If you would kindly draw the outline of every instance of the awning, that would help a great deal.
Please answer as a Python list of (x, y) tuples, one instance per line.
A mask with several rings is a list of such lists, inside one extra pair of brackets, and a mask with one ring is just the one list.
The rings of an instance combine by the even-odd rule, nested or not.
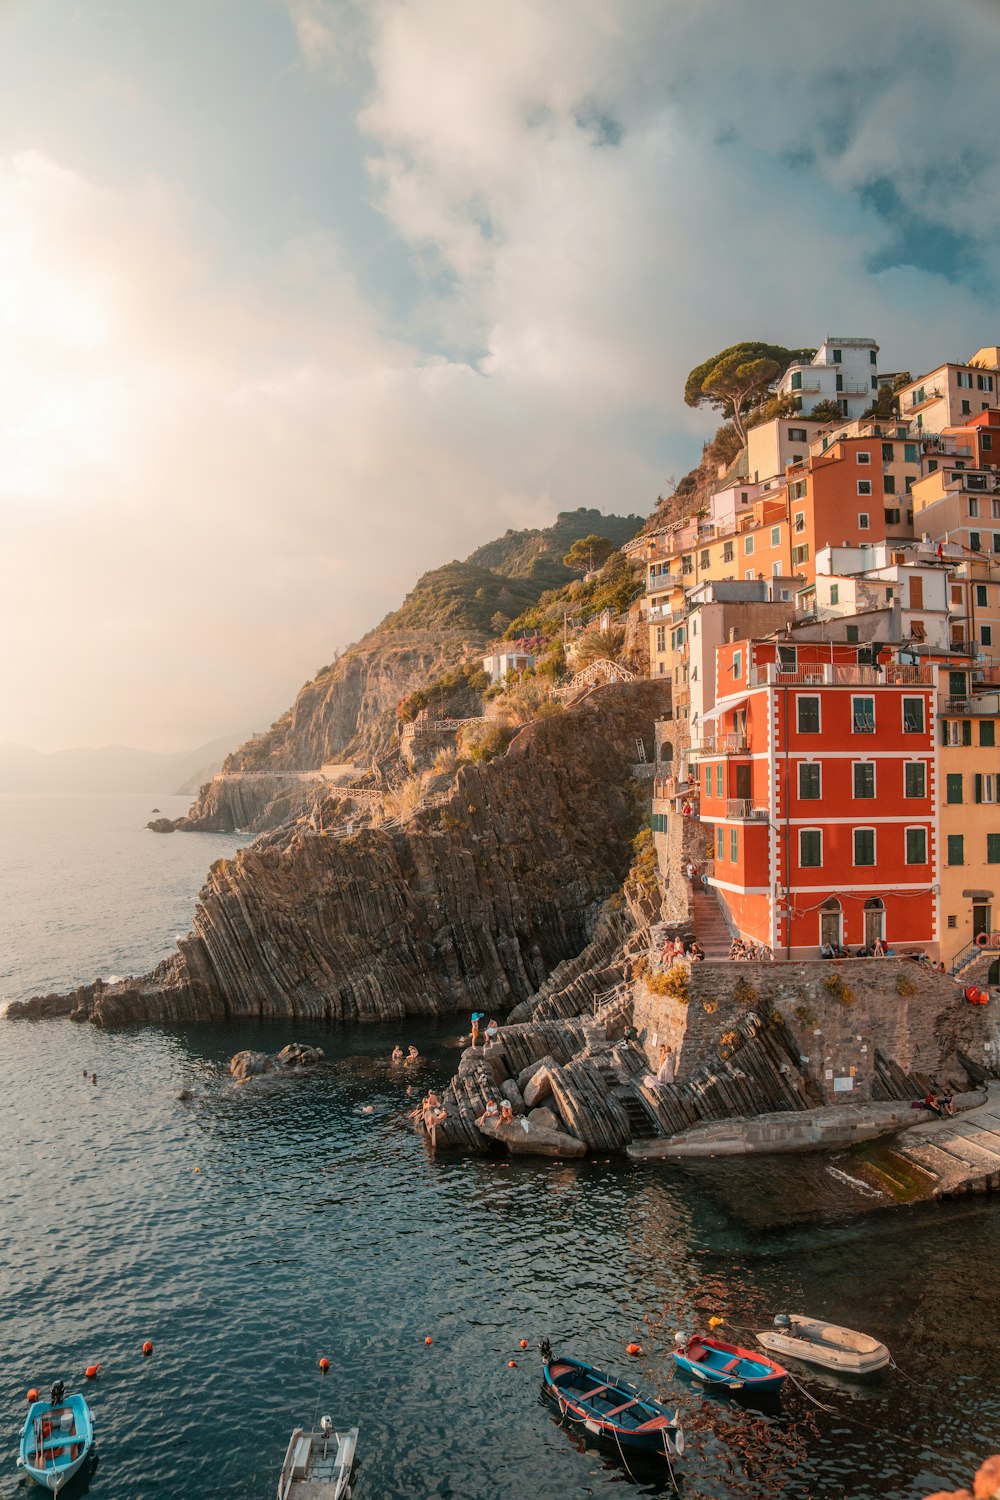
[(740, 708), (748, 702), (748, 696), (744, 695), (730, 698), (723, 701), (699, 717), (696, 722), (700, 725), (719, 718), (726, 713)]

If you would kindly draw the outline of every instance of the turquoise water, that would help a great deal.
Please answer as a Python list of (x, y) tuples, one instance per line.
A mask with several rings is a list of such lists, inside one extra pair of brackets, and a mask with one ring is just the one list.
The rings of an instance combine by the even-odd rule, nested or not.
[[(746, 1169), (742, 1195), (668, 1169), (434, 1159), (405, 1127), (406, 1089), (445, 1080), (455, 1060), (450, 1025), (357, 1030), (245, 1026), (103, 1034), (68, 1022), (0, 1023), (0, 1334), (0, 1500), (27, 1494), (12, 1462), (27, 1389), (61, 1377), (76, 1388), (88, 1363), (101, 1362), (100, 1378), (85, 1385), (97, 1417), (99, 1461), (88, 1493), (111, 1500), (262, 1500), (273, 1495), (290, 1428), (321, 1411), (361, 1426), (360, 1500), (605, 1495), (633, 1485), (619, 1463), (579, 1446), (539, 1403), (538, 1340), (622, 1371), (680, 1407), (688, 1438), (681, 1493), (695, 1497), (908, 1497), (967, 1481), (982, 1456), (1000, 1449), (1000, 1357), (992, 1279), (1000, 1235), (1000, 1204), (981, 1199), (964, 1207), (856, 1215), (850, 1193), (827, 1193), (824, 1223), (770, 1228), (796, 1205), (777, 1203), (775, 1180)], [(861, 1388), (804, 1377), (807, 1388), (837, 1411), (821, 1412), (793, 1389), (775, 1411), (759, 1412), (693, 1392), (672, 1370), (671, 1335), (719, 1312), (756, 1327), (784, 1308), (820, 1313), (886, 1338), (904, 1371)], [(320, 1042), (331, 1064), (312, 1076), (237, 1090), (228, 1083), (227, 1058), (245, 1045), (275, 1049), (292, 1038)], [(416, 1042), (426, 1059), (413, 1079), (384, 1063), (394, 1042)], [(822, 1165), (799, 1166), (786, 1195), (795, 1200), (824, 1182)], [(646, 1352), (633, 1362), (623, 1348), (637, 1334)], [(325, 1381), (316, 1371), (321, 1355), (332, 1361)]]

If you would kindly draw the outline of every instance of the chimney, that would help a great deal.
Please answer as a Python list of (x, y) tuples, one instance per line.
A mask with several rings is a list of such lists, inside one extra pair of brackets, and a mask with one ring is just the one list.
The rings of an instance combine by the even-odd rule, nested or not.
[(729, 630), (729, 634), (728, 638), (730, 643), (734, 643), (737, 639), (736, 628), (735, 626), (731, 626)]

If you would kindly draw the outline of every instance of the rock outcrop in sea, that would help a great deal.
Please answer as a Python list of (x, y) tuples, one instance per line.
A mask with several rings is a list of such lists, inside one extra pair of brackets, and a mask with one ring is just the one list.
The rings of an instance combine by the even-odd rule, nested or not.
[(450, 793), (392, 830), (364, 828), (346, 837), (326, 837), (296, 823), (214, 865), (201, 893), (193, 927), (172, 957), (144, 978), (86, 985), (68, 995), (44, 997), (10, 1006), (9, 1016), (68, 1015), (104, 1026), (258, 1017), (370, 1020), (484, 1010), (505, 1014), (540, 990), (556, 966), (576, 959), (595, 941), (613, 952), (625, 919), (607, 903), (622, 888), (645, 807), (632, 771), (638, 737), (648, 739), (668, 700), (661, 685), (647, 680), (603, 688), (575, 706), (523, 727), (503, 756), (459, 767)]

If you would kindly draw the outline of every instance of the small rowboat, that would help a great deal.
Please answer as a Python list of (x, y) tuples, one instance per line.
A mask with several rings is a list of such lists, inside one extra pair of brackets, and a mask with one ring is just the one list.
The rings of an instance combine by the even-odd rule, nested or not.
[(81, 1393), (65, 1397), (62, 1381), (52, 1388), (51, 1399), (34, 1401), (29, 1407), (21, 1438), (17, 1465), (25, 1470), (35, 1482), (57, 1495), (80, 1470), (86, 1461), (94, 1440), (94, 1422), (88, 1405)]
[(707, 1386), (758, 1394), (776, 1394), (788, 1374), (780, 1365), (754, 1352), (705, 1335), (693, 1335), (690, 1339), (678, 1333), (675, 1337), (674, 1359), (682, 1370)]
[(665, 1456), (669, 1464), (670, 1457), (684, 1454), (684, 1437), (677, 1411), (672, 1412), (627, 1382), (583, 1362), (568, 1358), (554, 1358), (548, 1339), (541, 1342), (545, 1394), (556, 1403), (564, 1419), (620, 1451), (627, 1450)]
[(350, 1500), (352, 1474), (359, 1431), (356, 1427), (337, 1431), (330, 1416), (322, 1416), (318, 1431), (307, 1432), (300, 1428), (293, 1429), (278, 1483), (278, 1500)]
[(849, 1376), (862, 1376), (879, 1371), (891, 1362), (891, 1354), (886, 1346), (870, 1336), (819, 1320), (796, 1315), (779, 1314), (774, 1320), (774, 1328), (756, 1334), (757, 1340), (765, 1348), (797, 1360)]

